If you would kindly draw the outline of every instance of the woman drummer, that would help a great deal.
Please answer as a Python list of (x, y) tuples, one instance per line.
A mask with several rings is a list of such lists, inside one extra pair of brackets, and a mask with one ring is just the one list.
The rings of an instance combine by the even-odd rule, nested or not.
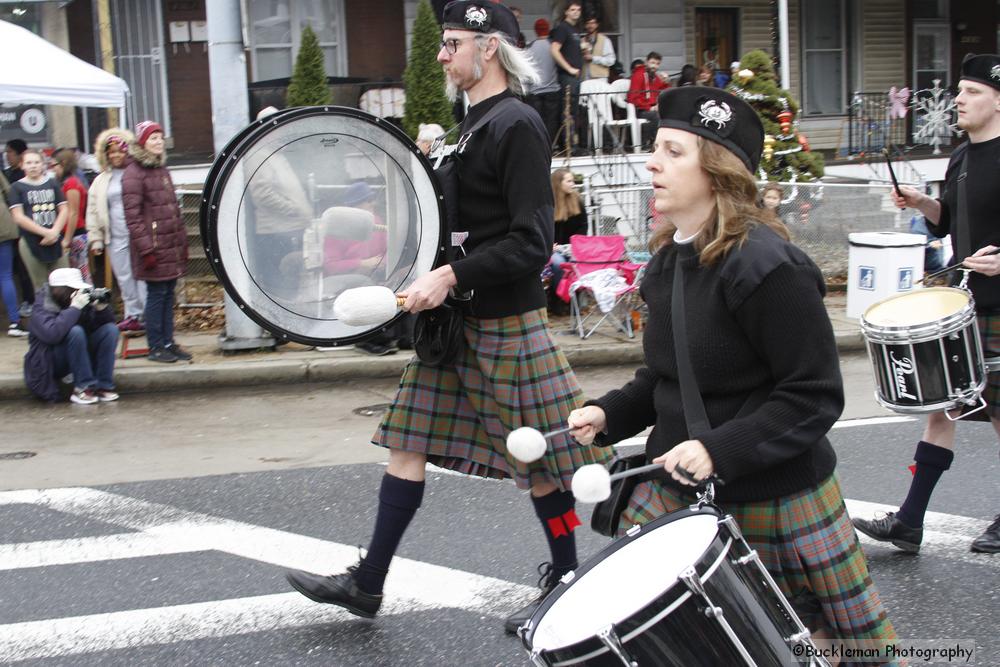
[[(834, 474), (836, 456), (825, 435), (843, 411), (843, 389), (832, 328), (823, 303), (824, 279), (815, 264), (791, 242), (784, 226), (773, 213), (758, 206), (754, 176), (762, 149), (763, 127), (752, 107), (722, 90), (690, 87), (667, 90), (658, 99), (660, 120), (653, 153), (645, 166), (652, 175), (655, 208), (662, 220), (651, 241), (653, 253), (640, 290), (650, 312), (644, 341), (645, 363), (631, 382), (570, 413), (571, 434), (582, 443), (612, 444), (654, 425), (646, 445), (647, 459), (664, 465), (663, 477), (638, 484), (619, 522), (619, 533), (691, 504), (695, 499), (681, 468), (700, 481), (714, 474), (726, 483), (717, 489), (716, 502), (736, 519), (746, 538), (815, 635), (858, 640), (892, 640), (896, 637), (872, 582)], [(671, 324), (671, 296), (676, 262), (681, 262), (689, 357), (711, 426), (697, 439), (690, 438), (685, 424)]]

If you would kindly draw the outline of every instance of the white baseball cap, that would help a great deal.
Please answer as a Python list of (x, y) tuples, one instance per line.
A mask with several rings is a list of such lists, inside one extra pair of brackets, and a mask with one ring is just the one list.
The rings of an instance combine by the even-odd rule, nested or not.
[(92, 286), (84, 281), (80, 270), (75, 268), (60, 268), (54, 270), (50, 273), (48, 282), (51, 287), (64, 286), (76, 289), (80, 289), (91, 288)]

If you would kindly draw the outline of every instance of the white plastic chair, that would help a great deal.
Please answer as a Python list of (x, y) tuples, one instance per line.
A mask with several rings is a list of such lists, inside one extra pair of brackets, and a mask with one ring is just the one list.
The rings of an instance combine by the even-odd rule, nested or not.
[(605, 78), (583, 80), (580, 85), (580, 105), (587, 107), (589, 127), (592, 139), (592, 146), (595, 151), (603, 148), (603, 129), (606, 122), (612, 119), (611, 110), (610, 87)]
[(606, 124), (617, 129), (626, 127), (630, 128), (633, 151), (637, 153), (641, 151), (641, 125), (650, 121), (643, 118), (638, 118), (634, 104), (627, 102), (627, 95), (630, 85), (630, 79), (622, 77), (609, 84), (611, 101), (618, 107), (626, 110), (626, 120), (612, 120)]
[(359, 104), (360, 109), (381, 118), (403, 118), (405, 109), (405, 90), (401, 88), (377, 88), (365, 91), (360, 97)]

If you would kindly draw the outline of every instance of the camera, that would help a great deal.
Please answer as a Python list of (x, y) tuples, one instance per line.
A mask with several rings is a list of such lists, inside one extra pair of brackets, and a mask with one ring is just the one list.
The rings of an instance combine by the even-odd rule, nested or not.
[(112, 294), (110, 288), (85, 288), (82, 293), (87, 294), (90, 300), (90, 303), (102, 303), (107, 304), (111, 302)]

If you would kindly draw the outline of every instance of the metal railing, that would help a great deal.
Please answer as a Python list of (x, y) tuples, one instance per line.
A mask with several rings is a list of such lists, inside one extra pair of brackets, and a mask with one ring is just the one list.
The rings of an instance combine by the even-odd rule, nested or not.
[(885, 147), (907, 145), (907, 122), (905, 118), (894, 118), (891, 113), (892, 107), (887, 93), (855, 92), (848, 110), (848, 144), (846, 148), (847, 154), (861, 156), (880, 153)]
[[(902, 211), (893, 205), (889, 196), (891, 184), (873, 184), (783, 183), (783, 199), (779, 207), (779, 216), (786, 225), (794, 243), (803, 249), (820, 268), (828, 282), (842, 282), (846, 277), (848, 266), (848, 235), (853, 232), (889, 231), (909, 232), (913, 211)], [(592, 188), (584, 191), (591, 228), (590, 233), (599, 235), (620, 234), (626, 237), (628, 250), (636, 257), (647, 250), (655, 221), (652, 203), (653, 194), (650, 186), (633, 186)]]

